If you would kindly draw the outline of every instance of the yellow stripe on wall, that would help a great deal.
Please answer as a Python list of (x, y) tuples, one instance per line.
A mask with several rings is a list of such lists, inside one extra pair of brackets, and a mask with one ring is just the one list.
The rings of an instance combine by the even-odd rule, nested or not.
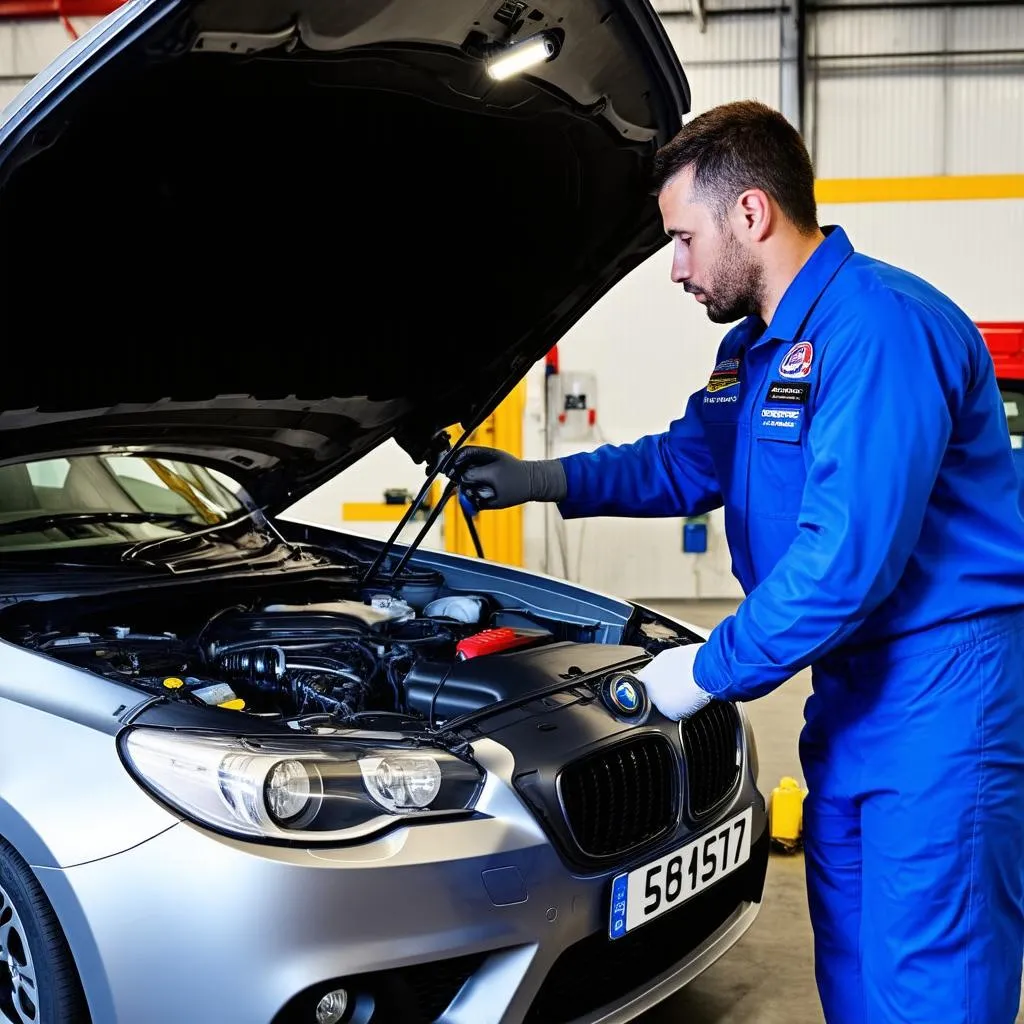
[(986, 175), (845, 179), (823, 179), (816, 182), (815, 190), (817, 201), (823, 204), (896, 202), (950, 200), (1011, 199), (1024, 198), (1024, 174)]

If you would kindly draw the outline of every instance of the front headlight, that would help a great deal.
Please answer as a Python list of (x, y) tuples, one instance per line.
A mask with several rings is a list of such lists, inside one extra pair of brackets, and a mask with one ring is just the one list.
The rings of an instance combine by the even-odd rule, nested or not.
[(306, 737), (256, 738), (189, 733), (141, 727), (128, 731), (121, 742), (125, 763), (139, 782), (162, 800), (201, 824), (242, 837), (320, 843), (344, 841), (370, 834), (396, 822), (468, 812), (475, 802), (484, 775), (478, 767), (444, 750), (420, 747), (397, 740), (392, 744)]

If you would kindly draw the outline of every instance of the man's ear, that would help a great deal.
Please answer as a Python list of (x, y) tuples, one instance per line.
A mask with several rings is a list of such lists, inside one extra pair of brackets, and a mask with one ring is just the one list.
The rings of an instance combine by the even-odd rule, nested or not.
[(739, 196), (733, 209), (733, 225), (738, 235), (747, 237), (750, 241), (760, 242), (771, 232), (774, 219), (774, 210), (766, 193), (760, 189), (748, 189)]

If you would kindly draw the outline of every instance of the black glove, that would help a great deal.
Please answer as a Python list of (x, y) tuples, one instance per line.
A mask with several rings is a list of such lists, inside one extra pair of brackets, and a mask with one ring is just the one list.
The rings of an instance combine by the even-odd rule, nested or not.
[(566, 497), (567, 487), (564, 470), (559, 460), (521, 460), (499, 449), (476, 446), (468, 446), (459, 450), (448, 465), (445, 471), (450, 478), (458, 481), (461, 492), (479, 509), (499, 509), (518, 505), (528, 501), (561, 501)]

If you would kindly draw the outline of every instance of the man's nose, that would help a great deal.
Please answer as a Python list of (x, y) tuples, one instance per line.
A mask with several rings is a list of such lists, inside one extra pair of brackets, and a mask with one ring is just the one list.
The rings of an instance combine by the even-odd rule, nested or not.
[(686, 282), (691, 277), (689, 262), (684, 251), (677, 245), (673, 258), (671, 270), (671, 280), (675, 283), (681, 284)]

